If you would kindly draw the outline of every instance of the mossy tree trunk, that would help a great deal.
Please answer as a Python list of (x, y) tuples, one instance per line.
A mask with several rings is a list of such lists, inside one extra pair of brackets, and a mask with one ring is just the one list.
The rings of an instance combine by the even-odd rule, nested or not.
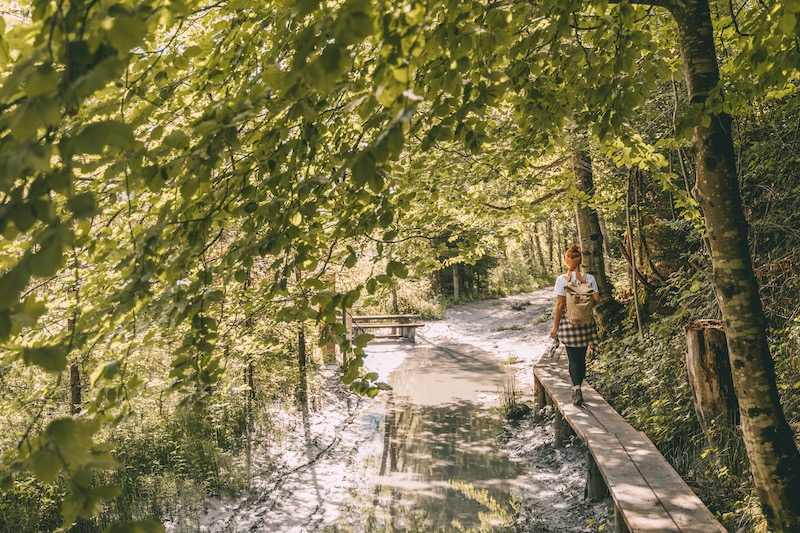
[[(597, 308), (597, 315), (602, 329), (608, 328), (618, 306), (614, 300), (612, 294), (613, 289), (606, 274), (603, 251), (603, 237), (596, 208), (584, 203), (579, 203), (576, 207), (576, 217), (578, 233), (583, 256), (583, 264), (587, 272), (593, 275), (597, 282), (600, 295), (600, 304)], [(577, 189), (591, 198), (594, 193), (592, 158), (586, 150), (576, 150), (573, 155), (573, 169)]]
[[(701, 206), (710, 243), (714, 280), (723, 316), (735, 390), (740, 405), (741, 427), (755, 485), (766, 519), (774, 531), (800, 531), (800, 454), (779, 402), (774, 365), (769, 349), (766, 318), (763, 311), (748, 245), (748, 230), (739, 192), (736, 160), (731, 132), (731, 116), (706, 108), (704, 112), (709, 119), (699, 120), (694, 129), (693, 143), (696, 157), (696, 178), (695, 193)], [(689, 99), (694, 109), (703, 109), (711, 93), (718, 88), (719, 72), (708, 0), (650, 1), (669, 9), (677, 23)]]

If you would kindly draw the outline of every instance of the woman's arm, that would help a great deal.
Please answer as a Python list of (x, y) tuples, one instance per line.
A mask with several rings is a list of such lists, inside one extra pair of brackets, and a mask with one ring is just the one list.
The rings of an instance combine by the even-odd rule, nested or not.
[(594, 303), (597, 304), (601, 303), (600, 302), (600, 297), (599, 292), (595, 291), (592, 295)]
[(557, 296), (557, 301), (554, 316), (554, 324), (549, 336), (554, 339), (556, 338), (559, 325), (563, 315), (566, 303), (566, 296)]

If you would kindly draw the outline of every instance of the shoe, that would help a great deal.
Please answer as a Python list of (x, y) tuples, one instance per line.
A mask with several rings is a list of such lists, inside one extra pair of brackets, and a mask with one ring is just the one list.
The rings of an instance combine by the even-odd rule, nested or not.
[(582, 391), (579, 389), (574, 389), (572, 395), (572, 401), (573, 405), (577, 406), (581, 406), (584, 404), (584, 400), (582, 395)]

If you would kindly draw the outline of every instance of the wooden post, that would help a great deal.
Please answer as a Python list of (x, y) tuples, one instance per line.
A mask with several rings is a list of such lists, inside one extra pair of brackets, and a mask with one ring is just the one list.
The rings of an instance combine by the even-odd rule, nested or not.
[(722, 322), (717, 320), (700, 320), (687, 325), (685, 329), (687, 346), (686, 360), (688, 377), (693, 394), (694, 406), (701, 426), (711, 446), (719, 445), (721, 436), (715, 428), (736, 426), (739, 420), (738, 402), (734, 391), (726, 338)]
[(629, 533), (629, 529), (628, 529), (621, 512), (620, 513), (619, 507), (615, 505), (614, 509), (614, 513), (615, 533)]
[(587, 478), (585, 495), (590, 501), (597, 502), (603, 500), (609, 495), (609, 491), (604, 479), (590, 451), (587, 449), (586, 453), (587, 471)]
[(545, 407), (546, 403), (545, 396), (545, 390), (543, 385), (536, 375), (534, 373), (534, 410), (537, 412)]
[(557, 408), (555, 412), (554, 423), (555, 443), (555, 447), (563, 447), (568, 437), (574, 434), (569, 424), (568, 424), (560, 411)]

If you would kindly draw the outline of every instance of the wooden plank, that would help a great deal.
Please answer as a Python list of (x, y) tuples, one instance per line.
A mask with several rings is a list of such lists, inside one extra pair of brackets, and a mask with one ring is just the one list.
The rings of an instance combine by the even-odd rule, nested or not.
[(368, 329), (389, 328), (398, 328), (407, 327), (411, 328), (422, 327), (426, 324), (418, 323), (366, 323), (354, 322), (353, 325), (354, 328)]
[(627, 527), (632, 531), (725, 532), (722, 526), (644, 434), (636, 430), (591, 387), (583, 387), (585, 407), (577, 407), (571, 404), (571, 387), (565, 357), (551, 357), (541, 360), (534, 368), (535, 378), (593, 455)]
[(647, 436), (634, 428), (617, 412), (593, 389), (589, 388), (583, 393), (588, 402), (587, 406), (601, 425), (610, 433), (615, 434), (622, 445), (680, 529), (689, 532), (707, 532), (726, 531), (709, 510), (663, 456)]
[(410, 319), (419, 318), (419, 315), (409, 314), (399, 314), (397, 315), (360, 315), (352, 316), (352, 319), (356, 321), (361, 320), (381, 320)]
[(596, 436), (587, 444), (604, 478), (616, 505), (619, 509), (629, 530), (633, 532), (655, 532), (680, 531), (658, 498), (626, 452), (617, 438), (612, 435), (606, 434)]
[(632, 459), (681, 531), (697, 533), (714, 532), (722, 533), (726, 531), (695, 493), (659, 452), (646, 435), (640, 432), (640, 439), (636, 441), (620, 441)]

